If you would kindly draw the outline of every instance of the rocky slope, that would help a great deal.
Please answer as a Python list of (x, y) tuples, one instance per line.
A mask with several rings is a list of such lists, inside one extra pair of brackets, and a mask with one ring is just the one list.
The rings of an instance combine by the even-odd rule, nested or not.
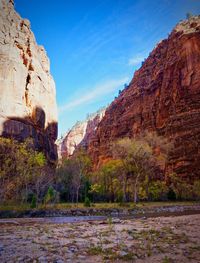
[(59, 139), (57, 143), (58, 147), (58, 154), (59, 158), (68, 157), (70, 157), (74, 152), (76, 148), (81, 146), (87, 148), (91, 140), (92, 140), (96, 130), (103, 117), (105, 113), (106, 108), (101, 109), (95, 113), (90, 115), (86, 120), (81, 122), (77, 122), (62, 139)]
[(14, 3), (10, 0), (0, 0), (0, 94), (0, 136), (13, 137), (19, 140), (23, 140), (29, 137), (33, 137), (35, 148), (45, 152), (49, 161), (54, 162), (57, 158), (57, 150), (55, 145), (55, 141), (57, 137), (57, 110), (55, 90), (55, 85), (50, 73), (50, 67), (49, 60), (43, 47), (37, 45), (35, 38), (30, 28), (30, 22), (20, 17), (14, 9)]
[(97, 166), (109, 156), (109, 142), (121, 137), (129, 136), (132, 137), (144, 131), (155, 131), (160, 135), (164, 136), (175, 142), (175, 148), (170, 157), (170, 163), (168, 167), (168, 172), (173, 171), (182, 176), (192, 177), (196, 177), (200, 178), (200, 111), (200, 17), (197, 16), (181, 22), (177, 25), (168, 38), (160, 42), (150, 54), (139, 70), (135, 72), (134, 76), (130, 84), (111, 105), (107, 109), (104, 117), (98, 127), (95, 135), (93, 139), (89, 144), (88, 151)]

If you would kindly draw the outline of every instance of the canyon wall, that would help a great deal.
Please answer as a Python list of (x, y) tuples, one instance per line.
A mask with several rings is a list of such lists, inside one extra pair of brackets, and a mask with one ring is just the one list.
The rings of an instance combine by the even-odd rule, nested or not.
[(59, 158), (69, 157), (73, 155), (74, 151), (79, 147), (87, 148), (90, 142), (93, 138), (95, 134), (95, 132), (103, 117), (105, 113), (106, 108), (101, 109), (95, 113), (88, 116), (86, 120), (81, 122), (77, 122), (62, 139), (59, 139), (57, 144), (58, 146), (58, 152)]
[(133, 137), (145, 131), (155, 131), (160, 135), (165, 136), (170, 141), (174, 141), (174, 149), (170, 156), (168, 168), (168, 172), (175, 171), (178, 175), (189, 178), (200, 178), (200, 17), (197, 16), (185, 21), (181, 21), (174, 29), (168, 38), (159, 43), (144, 62), (140, 69), (136, 71), (132, 80), (129, 85), (113, 102), (108, 108), (93, 137), (88, 146), (88, 151), (97, 167), (110, 156), (109, 146), (112, 141), (126, 136)]
[(50, 73), (50, 63), (45, 51), (44, 47), (37, 45), (34, 35), (30, 28), (30, 23), (27, 19), (23, 19), (18, 15), (14, 9), (14, 2), (10, 0), (0, 0), (0, 95), (0, 136), (12, 137), (18, 140), (22, 141), (29, 137), (33, 139), (35, 148), (40, 151), (44, 152), (50, 162), (55, 162), (57, 158), (57, 149), (55, 145), (55, 141), (57, 137), (57, 115), (56, 94), (54, 81)]

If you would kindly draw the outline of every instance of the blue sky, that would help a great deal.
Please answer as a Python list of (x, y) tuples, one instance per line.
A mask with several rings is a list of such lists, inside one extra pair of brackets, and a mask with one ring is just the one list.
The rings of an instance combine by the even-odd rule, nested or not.
[(187, 11), (196, 14), (200, 14), (200, 0), (194, 0), (82, 0), (27, 0), (15, 0), (15, 7), (22, 17), (27, 18), (31, 21), (31, 27), (38, 43), (44, 46), (47, 51), (51, 64), (51, 72), (55, 80), (57, 93), (57, 101), (59, 112), (59, 135), (65, 133), (78, 120), (82, 120), (86, 117), (87, 113), (92, 113), (111, 102), (118, 93), (119, 89), (122, 89), (125, 83), (129, 83), (136, 69), (140, 67), (142, 61), (146, 58), (157, 42), (166, 37), (178, 21), (185, 18)]

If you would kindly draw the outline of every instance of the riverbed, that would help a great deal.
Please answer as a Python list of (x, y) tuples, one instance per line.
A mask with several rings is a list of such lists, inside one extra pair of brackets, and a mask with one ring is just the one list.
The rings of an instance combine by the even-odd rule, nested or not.
[(0, 219), (0, 262), (4, 263), (13, 262), (53, 262), (57, 263), (70, 262), (84, 262), (88, 263), (109, 262), (135, 262), (139, 263), (146, 262), (159, 262), (163, 263), (174, 262), (179, 262), (183, 263), (190, 262), (200, 262), (200, 214), (192, 215), (160, 216), (152, 218), (143, 217), (139, 218), (126, 219), (102, 217), (96, 217), (85, 218), (81, 217), (61, 218), (34, 218)]

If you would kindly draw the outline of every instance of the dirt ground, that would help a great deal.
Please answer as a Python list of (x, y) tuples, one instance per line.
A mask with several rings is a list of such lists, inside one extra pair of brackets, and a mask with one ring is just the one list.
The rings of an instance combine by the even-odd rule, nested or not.
[(98, 221), (80, 222), (59, 224), (45, 223), (45, 221), (17, 219), (0, 220), (0, 262), (4, 263), (13, 262), (56, 262), (54, 263), (71, 262), (97, 263), (100, 262), (133, 262), (140, 263), (144, 262), (153, 263), (159, 262), (163, 263), (178, 262), (184, 263), (193, 262), (200, 262), (200, 214), (196, 215), (177, 216), (135, 219), (129, 220), (109, 219)]

